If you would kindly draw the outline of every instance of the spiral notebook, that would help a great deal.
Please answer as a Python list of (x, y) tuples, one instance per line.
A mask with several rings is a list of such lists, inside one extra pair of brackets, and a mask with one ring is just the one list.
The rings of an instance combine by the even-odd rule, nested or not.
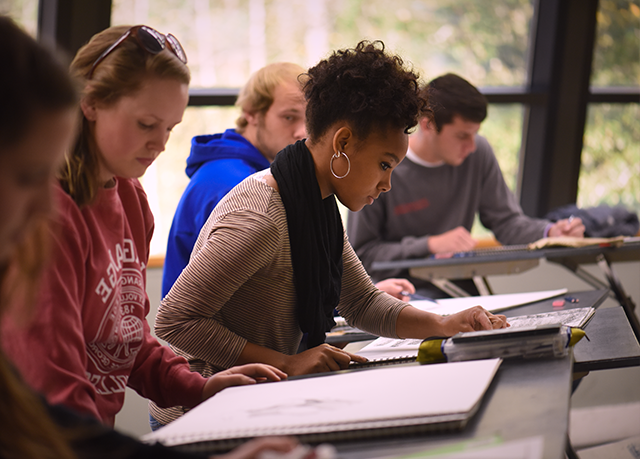
[(250, 438), (273, 435), (294, 435), (306, 442), (332, 442), (373, 437), (462, 429), (476, 411), (500, 364), (500, 359), (442, 364), (389, 367), (366, 371), (357, 371), (264, 384), (227, 388), (168, 425), (143, 437), (144, 442), (159, 443), (185, 451), (214, 452), (228, 450)]

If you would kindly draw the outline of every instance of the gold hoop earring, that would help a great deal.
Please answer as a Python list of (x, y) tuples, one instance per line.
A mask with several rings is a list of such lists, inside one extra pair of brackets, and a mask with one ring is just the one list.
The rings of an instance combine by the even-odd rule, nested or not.
[[(350, 161), (348, 157), (344, 152), (338, 151), (334, 153), (335, 154), (331, 157), (330, 164), (330, 170), (334, 177), (338, 179), (342, 179), (346, 177), (349, 173), (350, 171)], [(336, 159), (340, 158), (340, 156), (345, 156), (343, 157), (347, 160), (348, 166), (347, 172), (343, 175), (342, 176), (338, 176), (334, 171), (333, 166), (333, 161)]]

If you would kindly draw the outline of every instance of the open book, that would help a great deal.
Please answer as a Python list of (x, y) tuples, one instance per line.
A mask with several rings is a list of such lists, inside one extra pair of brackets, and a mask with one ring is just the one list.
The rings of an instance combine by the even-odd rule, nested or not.
[(500, 359), (441, 364), (387, 367), (369, 371), (357, 371), (291, 380), (281, 382), (228, 388), (212, 397), (170, 424), (143, 437), (144, 442), (158, 442), (184, 450), (210, 452), (227, 450), (250, 438), (271, 435), (296, 435), (303, 441), (314, 442), (347, 440), (398, 434), (461, 429), (476, 411), (500, 364)]
[(531, 250), (540, 249), (550, 247), (584, 247), (597, 245), (612, 246), (618, 247), (624, 244), (625, 240), (625, 236), (620, 236), (608, 238), (573, 237), (567, 236), (561, 236), (559, 237), (549, 237), (541, 239), (530, 244), (527, 246)]
[(541, 325), (558, 324), (579, 328), (584, 328), (588, 322), (593, 317), (595, 310), (592, 306), (585, 308), (576, 308), (522, 316), (511, 317), (508, 320), (512, 328), (516, 328)]

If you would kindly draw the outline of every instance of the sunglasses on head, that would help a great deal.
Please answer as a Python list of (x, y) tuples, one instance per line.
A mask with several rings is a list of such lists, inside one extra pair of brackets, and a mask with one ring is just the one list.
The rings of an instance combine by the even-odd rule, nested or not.
[(129, 37), (133, 37), (141, 48), (154, 55), (159, 53), (167, 47), (182, 63), (187, 64), (187, 59), (186, 54), (178, 40), (174, 35), (170, 34), (165, 35), (148, 26), (138, 25), (130, 28), (99, 56), (93, 64), (88, 76), (90, 80), (96, 68), (100, 63)]

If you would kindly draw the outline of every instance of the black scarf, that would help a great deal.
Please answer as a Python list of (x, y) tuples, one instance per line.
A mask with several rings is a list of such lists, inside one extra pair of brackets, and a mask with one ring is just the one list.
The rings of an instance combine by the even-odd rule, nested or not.
[(333, 312), (339, 301), (342, 277), (343, 229), (342, 222), (335, 199), (333, 195), (323, 200), (315, 173), (313, 158), (304, 141), (301, 140), (279, 152), (271, 166), (271, 171), (278, 185), (280, 195), (286, 211), (297, 300), (297, 315), (301, 331), (308, 333), (308, 347), (313, 347), (325, 342), (325, 333), (334, 327)]

